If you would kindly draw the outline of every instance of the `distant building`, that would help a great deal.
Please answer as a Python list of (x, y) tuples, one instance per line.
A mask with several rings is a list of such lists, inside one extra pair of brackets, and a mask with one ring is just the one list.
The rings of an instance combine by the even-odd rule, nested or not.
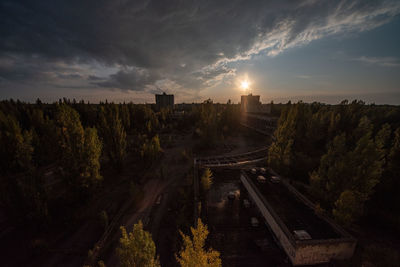
[(241, 111), (248, 113), (246, 112), (254, 113), (259, 111), (261, 106), (260, 97), (259, 95), (254, 95), (254, 96), (251, 94), (247, 95), (242, 95), (241, 98)]
[(260, 96), (258, 95), (254, 95), (250, 94), (248, 95), (242, 95), (241, 98), (241, 109), (242, 113), (251, 113), (270, 114), (271, 112), (271, 105), (269, 104), (262, 104), (260, 101)]
[(173, 108), (174, 106), (174, 95), (168, 95), (164, 92), (163, 94), (157, 94), (155, 95), (156, 103), (157, 108), (164, 108), (169, 107)]

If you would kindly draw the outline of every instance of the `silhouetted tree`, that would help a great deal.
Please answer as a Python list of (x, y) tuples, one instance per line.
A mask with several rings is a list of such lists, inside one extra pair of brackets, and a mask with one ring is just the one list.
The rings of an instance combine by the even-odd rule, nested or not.
[(142, 158), (149, 162), (150, 163), (154, 161), (159, 157), (162, 150), (161, 149), (160, 143), (158, 135), (156, 135), (150, 140), (146, 140), (143, 144), (142, 146), (141, 153)]
[(0, 159), (1, 157), (0, 166), (0, 172), (4, 173), (12, 171), (14, 172), (25, 171), (29, 170), (32, 166), (32, 158), (33, 148), (31, 144), (32, 136), (31, 132), (27, 131), (22, 131), (18, 122), (13, 116), (7, 115), (0, 111)]
[(99, 159), (101, 152), (102, 145), (97, 135), (97, 131), (91, 127), (84, 130), (81, 124), (78, 113), (68, 105), (62, 104), (57, 107), (56, 122), (61, 153), (61, 161), (62, 173), (67, 183), (74, 188), (82, 187), (87, 188), (95, 184), (102, 179), (99, 173), (100, 166)]
[(115, 105), (105, 105), (100, 108), (99, 129), (100, 135), (104, 144), (104, 151), (115, 168), (121, 168), (126, 155), (126, 148), (127, 144), (126, 137), (126, 133), (121, 120), (119, 116), (118, 110)]

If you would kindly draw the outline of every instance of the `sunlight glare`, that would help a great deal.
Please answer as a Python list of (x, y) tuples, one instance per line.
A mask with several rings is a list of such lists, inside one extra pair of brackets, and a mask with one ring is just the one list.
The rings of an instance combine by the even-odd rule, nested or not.
[(245, 80), (246, 81), (242, 81), (241, 83), (241, 87), (244, 91), (245, 90), (249, 88), (249, 82)]

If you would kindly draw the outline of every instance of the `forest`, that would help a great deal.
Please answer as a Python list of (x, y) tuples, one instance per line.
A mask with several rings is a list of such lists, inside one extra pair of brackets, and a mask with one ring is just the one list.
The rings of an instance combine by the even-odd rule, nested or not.
[[(14, 221), (19, 222), (23, 221), (32, 227), (44, 227), (49, 224), (55, 223), (59, 220), (71, 219), (75, 205), (80, 205), (84, 202), (101, 186), (103, 178), (101, 172), (103, 165), (113, 167), (118, 173), (123, 167), (128, 152), (137, 155), (137, 160), (148, 162), (154, 160), (161, 151), (159, 138), (157, 134), (158, 130), (164, 127), (167, 110), (157, 114), (144, 105), (120, 105), (105, 103), (98, 105), (87, 104), (82, 101), (78, 103), (65, 100), (52, 104), (42, 104), (39, 99), (35, 104), (28, 104), (10, 100), (0, 102), (0, 145), (1, 200), (2, 206)], [(61, 189), (49, 186), (57, 184)], [(51, 193), (47, 188), (55, 188)], [(128, 139), (127, 135), (134, 137)]]
[[(43, 103), (38, 99), (34, 104), (11, 100), (0, 101), (0, 200), (1, 214), (5, 216), (8, 224), (25, 234), (28, 239), (32, 238), (32, 244), (25, 242), (28, 249), (37, 253), (49, 250), (48, 245), (40, 236), (51, 236), (63, 229), (74, 231), (85, 221), (98, 217), (95, 228), (108, 228), (119, 207), (128, 204), (128, 198), (139, 202), (143, 196), (143, 174), (163, 178), (163, 148), (170, 147), (172, 132), (193, 132), (193, 147), (189, 147), (182, 152), (183, 162), (189, 162), (185, 168), (191, 170), (191, 150), (199, 151), (212, 148), (237, 128), (239, 121), (239, 106), (228, 104), (213, 104), (210, 99), (203, 103), (190, 106), (179, 119), (174, 119), (170, 109), (158, 109), (151, 105), (126, 103), (118, 104), (103, 102), (99, 104), (91, 104), (87, 102), (63, 99), (53, 103)], [(180, 219), (176, 219), (176, 231), (177, 253), (183, 243), (178, 230), (189, 231), (193, 221), (190, 213), (185, 217), (184, 213), (191, 205), (187, 203), (182, 203)], [(121, 263), (125, 260), (131, 256), (122, 251), (129, 249), (130, 236), (136, 233), (142, 235), (146, 233), (143, 229), (143, 225), (137, 224), (134, 229), (123, 229), (119, 252)], [(180, 202), (191, 202), (190, 195), (183, 195)], [(89, 250), (88, 259), (93, 258), (96, 248)], [(151, 237), (142, 241), (154, 246)], [(133, 171), (133, 178), (124, 178), (126, 174)], [(207, 230), (205, 225), (200, 231), (204, 234)], [(146, 260), (155, 260), (155, 254)], [(116, 196), (112, 195), (112, 191), (118, 192)], [(182, 264), (188, 259), (181, 259)]]
[(368, 105), (361, 101), (354, 101), (350, 102), (346, 100), (337, 105), (328, 105), (317, 103), (310, 104), (299, 102), (295, 104), (288, 103), (282, 111), (274, 137), (274, 141), (270, 147), (268, 157), (268, 163), (270, 167), (287, 176), (316, 202), (321, 211), (329, 214), (342, 224), (348, 226), (365, 222), (378, 225), (400, 235), (400, 193), (400, 110), (399, 106), (376, 105), (372, 104)]
[[(232, 104), (215, 104), (209, 99), (200, 104), (188, 105), (177, 119), (171, 109), (158, 109), (151, 105), (124, 103), (119, 104), (104, 102), (93, 104), (73, 100), (63, 99), (53, 103), (42, 103), (39, 99), (33, 104), (12, 100), (0, 101), (0, 197), (1, 213), (8, 218), (8, 223), (34, 239), (39, 235), (51, 235), (65, 227), (73, 229), (90, 216), (98, 218), (99, 229), (105, 233), (117, 216), (119, 210), (108, 203), (120, 207), (131, 198), (137, 202), (143, 198), (143, 184), (149, 175), (164, 179), (166, 166), (162, 163), (164, 149), (172, 146), (172, 132), (190, 134), (190, 144), (182, 151), (180, 164), (185, 167), (184, 181), (178, 188), (178, 195), (173, 205), (177, 207), (175, 217), (168, 217), (162, 222), (169, 226), (173, 220), (173, 237), (168, 237), (173, 247), (168, 260), (178, 266), (189, 266), (194, 262), (209, 261), (211, 266), (222, 266), (218, 251), (206, 250), (207, 226), (200, 221), (197, 229), (192, 228), (192, 158), (194, 153), (213, 153), (225, 139), (237, 132), (240, 126), (240, 106)], [(320, 103), (303, 103), (271, 104), (272, 116), (280, 117), (269, 149), (267, 166), (290, 179), (291, 183), (317, 204), (317, 211), (326, 214), (348, 229), (364, 225), (377, 226), (396, 236), (400, 234), (400, 111), (399, 106), (368, 105), (361, 101), (344, 101), (336, 105), (328, 105)], [(116, 251), (122, 266), (133, 266), (132, 261), (145, 261), (148, 266), (158, 266), (166, 259), (156, 256), (156, 246), (140, 221), (131, 229), (120, 228), (121, 237)], [(104, 262), (91, 262), (97, 252), (95, 247), (87, 252), (90, 266), (104, 266)], [(212, 184), (211, 171), (201, 178), (201, 187), (208, 189)], [(35, 251), (47, 251), (46, 245), (33, 243), (29, 246)], [(126, 172), (133, 173), (133, 178), (127, 178)], [(147, 247), (146, 252), (137, 247)]]

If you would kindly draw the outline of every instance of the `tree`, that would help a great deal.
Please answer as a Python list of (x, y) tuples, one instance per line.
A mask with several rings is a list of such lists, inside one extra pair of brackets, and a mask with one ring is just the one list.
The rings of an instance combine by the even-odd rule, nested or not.
[(36, 170), (32, 162), (32, 155), (34, 150), (31, 144), (32, 140), (32, 131), (23, 131), (14, 116), (6, 115), (0, 111), (0, 202), (4, 210), (11, 219), (19, 220), (36, 225), (42, 225), (46, 220), (48, 215), (46, 193), (44, 187), (43, 177)]
[(348, 159), (346, 143), (346, 136), (343, 132), (343, 134), (336, 136), (333, 141), (329, 144), (327, 153), (321, 157), (319, 169), (313, 172), (310, 177), (310, 183), (315, 196), (316, 195), (323, 199), (328, 206), (332, 205), (337, 199), (346, 186), (349, 180), (350, 172), (348, 164), (347, 165)]
[(57, 148), (58, 148), (56, 130), (55, 126), (54, 121), (45, 116), (43, 110), (36, 108), (29, 113), (30, 129), (32, 132), (32, 144), (34, 148), (33, 159), (34, 163), (39, 166), (45, 166), (54, 162), (54, 161), (60, 153)]
[(150, 140), (146, 140), (141, 149), (141, 154), (142, 158), (148, 161), (148, 162), (152, 162), (158, 158), (162, 150), (160, 145), (160, 141), (158, 135), (156, 135)]
[[(374, 188), (379, 182), (381, 177), (383, 160), (382, 154), (379, 148), (382, 141), (375, 143), (372, 137), (373, 125), (366, 116), (360, 119), (359, 125), (353, 132), (360, 137), (356, 143), (354, 149), (348, 149), (347, 144), (348, 140), (344, 134), (335, 137), (333, 141), (330, 145), (326, 154), (321, 157), (321, 162), (318, 171), (311, 173), (310, 180), (314, 193), (325, 200), (325, 204), (329, 207), (333, 207), (334, 216), (340, 221), (346, 224), (350, 224), (359, 218), (363, 213), (364, 203), (369, 199), (373, 192)], [(379, 136), (387, 136), (381, 130)], [(387, 138), (378, 138), (375, 140), (384, 140)]]
[(104, 144), (104, 150), (112, 164), (116, 168), (121, 168), (126, 155), (126, 148), (127, 144), (126, 137), (126, 133), (121, 120), (119, 116), (117, 106), (112, 104), (101, 107), (100, 112), (100, 118), (99, 129), (100, 135)]
[(220, 253), (210, 248), (207, 251), (205, 248), (205, 242), (209, 233), (206, 224), (205, 226), (199, 218), (197, 228), (191, 227), (192, 238), (183, 234), (184, 233), (180, 232), (183, 240), (183, 246), (176, 258), (181, 267), (218, 267), (223, 266), (220, 257)]
[(211, 100), (210, 99), (205, 101), (200, 107), (199, 112), (199, 116), (198, 127), (201, 139), (202, 146), (207, 147), (212, 147), (215, 143), (218, 137), (218, 129), (217, 112)]
[(100, 165), (99, 160), (101, 153), (102, 145), (97, 135), (96, 129), (92, 128), (88, 128), (84, 130), (80, 121), (78, 113), (72, 108), (64, 104), (57, 106), (56, 122), (61, 153), (61, 162), (62, 172), (67, 183), (74, 188), (78, 188), (80, 187), (87, 188), (95, 184), (102, 179), (99, 173)]
[[(383, 126), (382, 128), (375, 138), (382, 156), (382, 150), (387, 152), (384, 157), (384, 168), (380, 182), (376, 187), (375, 193), (372, 197), (368, 204), (369, 211), (370, 215), (374, 220), (382, 222), (385, 226), (393, 229), (398, 232), (400, 232), (400, 227), (399, 223), (400, 217), (400, 196), (399, 192), (400, 184), (400, 128), (397, 128), (393, 133), (393, 137), (389, 139), (389, 146), (381, 145), (386, 142), (381, 142), (382, 138), (378, 138), (378, 136), (386, 136), (386, 134), (378, 134), (385, 130)], [(386, 138), (382, 139), (386, 141)]]
[(3, 173), (13, 171), (19, 172), (22, 171), (28, 171), (32, 166), (32, 158), (33, 148), (31, 144), (32, 136), (31, 132), (27, 131), (22, 131), (21, 127), (15, 117), (10, 115), (6, 115), (0, 111), (0, 156), (1, 160), (0, 165), (0, 173), (3, 172)]
[(288, 174), (289, 167), (292, 161), (293, 157), (293, 149), (295, 130), (295, 120), (296, 114), (295, 106), (290, 105), (283, 111), (280, 118), (278, 122), (278, 126), (274, 134), (275, 140), (271, 145), (268, 151), (268, 162), (269, 166), (276, 170), (285, 174)]
[(355, 219), (361, 216), (363, 212), (363, 204), (362, 197), (358, 196), (358, 193), (350, 190), (346, 190), (341, 193), (339, 199), (335, 203), (335, 207), (333, 210), (333, 214), (336, 220), (340, 222), (345, 225), (349, 225), (355, 221)]
[(375, 143), (382, 159), (384, 164), (386, 165), (387, 161), (388, 152), (391, 144), (391, 135), (392, 131), (391, 130), (391, 126), (387, 123), (383, 125), (382, 126), (380, 130), (376, 135), (375, 138)]
[(235, 132), (239, 126), (240, 122), (240, 106), (238, 105), (234, 105), (228, 102), (226, 106), (225, 104), (223, 111), (221, 112), (219, 121), (220, 127), (224, 135), (225, 136), (229, 135)]
[(389, 198), (393, 197), (397, 200), (394, 200), (395, 205), (394, 206), (398, 213), (400, 210), (400, 195), (397, 190), (400, 188), (400, 178), (399, 180), (400, 174), (400, 127), (395, 130), (392, 145), (388, 157), (388, 175), (390, 178), (386, 181), (387, 190), (387, 194), (389, 191)]
[(90, 187), (91, 185), (96, 183), (101, 180), (100, 169), (100, 158), (102, 151), (102, 144), (97, 134), (96, 128), (91, 128), (89, 127), (85, 129), (85, 133), (84, 148), (82, 158), (82, 166), (81, 177), (83, 178), (82, 185), (86, 187)]
[(213, 182), (212, 179), (212, 173), (210, 169), (208, 168), (206, 168), (201, 178), (201, 184), (204, 191), (208, 191), (210, 188)]
[(127, 131), (131, 128), (130, 121), (130, 115), (128, 106), (124, 103), (125, 104), (120, 104), (119, 107), (120, 112), (121, 116), (121, 121), (125, 130)]
[(160, 266), (158, 258), (156, 258), (156, 248), (151, 236), (149, 232), (143, 230), (143, 225), (141, 221), (133, 226), (133, 231), (127, 234), (125, 227), (121, 226), (122, 236), (120, 239), (119, 246), (117, 249), (117, 253), (119, 257), (120, 261), (122, 267), (153, 267)]
[(370, 196), (373, 192), (374, 187), (380, 182), (382, 172), (383, 158), (377, 146), (372, 137), (372, 125), (358, 141), (357, 141), (355, 149), (349, 154), (349, 159), (348, 163), (352, 170), (352, 174), (349, 178), (351, 182), (351, 188), (349, 189), (359, 192), (359, 195), (363, 204)]

